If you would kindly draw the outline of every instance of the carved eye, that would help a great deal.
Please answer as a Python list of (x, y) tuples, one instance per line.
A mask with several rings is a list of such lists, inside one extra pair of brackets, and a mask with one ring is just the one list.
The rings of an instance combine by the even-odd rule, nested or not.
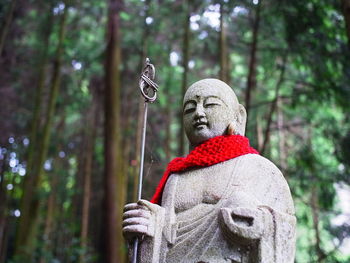
[(194, 112), (196, 108), (196, 107), (195, 103), (190, 102), (186, 104), (185, 105), (184, 110), (184, 114), (188, 114)]
[(188, 114), (194, 112), (195, 110), (195, 108), (193, 107), (188, 107), (190, 108), (185, 108), (184, 110), (184, 114)]
[(216, 106), (220, 106), (220, 104), (214, 103), (206, 103), (205, 106), (207, 108), (215, 107)]
[(207, 98), (204, 104), (204, 107), (207, 108), (212, 108), (217, 106), (221, 106), (221, 104), (220, 100), (219, 100), (215, 98)]

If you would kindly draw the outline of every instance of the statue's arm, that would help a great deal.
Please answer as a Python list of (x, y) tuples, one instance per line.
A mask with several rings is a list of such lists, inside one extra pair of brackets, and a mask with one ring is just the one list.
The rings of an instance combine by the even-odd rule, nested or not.
[(219, 222), (224, 235), (230, 242), (237, 243), (241, 245), (256, 246), (258, 250), (258, 254), (259, 262), (294, 262), (295, 246), (295, 235), (296, 219), (294, 215), (278, 212), (267, 206), (261, 206), (256, 208), (241, 207), (235, 208), (222, 208), (219, 215)]
[(263, 236), (264, 230), (269, 229), (269, 220), (265, 212), (261, 210), (253, 208), (245, 207), (230, 208), (224, 207), (226, 208), (221, 208), (219, 215), (219, 223), (223, 232), (225, 237), (234, 243), (238, 243), (242, 245), (248, 245), (258, 240)]
[(296, 217), (294, 215), (294, 207), (292, 197), (288, 185), (281, 172), (274, 164), (265, 158), (255, 155), (246, 158), (242, 172), (238, 173), (233, 182), (239, 186), (233, 185), (231, 195), (223, 205), (219, 214), (220, 226), (224, 235), (233, 242), (243, 245), (256, 246), (262, 260), (257, 262), (294, 262)]
[(220, 225), (223, 230), (225, 236), (231, 240), (239, 243), (243, 245), (247, 245), (259, 240), (265, 236), (269, 236), (274, 235), (276, 223), (285, 223), (290, 225), (290, 231), (286, 231), (292, 233), (291, 229), (295, 226), (295, 216), (284, 213), (278, 212), (267, 206), (261, 206), (256, 208), (245, 207), (229, 208), (221, 208), (219, 215), (219, 219)]
[(165, 209), (159, 205), (153, 204), (146, 200), (139, 200), (138, 202), (125, 205), (123, 217), (123, 234), (129, 245), (129, 256), (133, 255), (133, 242), (137, 236), (139, 239), (139, 251), (138, 255), (139, 259), (138, 262), (151, 263), (159, 262), (159, 256), (162, 234), (164, 223), (164, 214)]

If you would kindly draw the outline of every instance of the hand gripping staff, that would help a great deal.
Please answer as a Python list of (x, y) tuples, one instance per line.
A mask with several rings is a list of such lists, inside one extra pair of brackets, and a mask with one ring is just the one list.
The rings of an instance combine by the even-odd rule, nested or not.
[[(140, 165), (138, 187), (137, 200), (141, 200), (142, 188), (143, 173), (144, 165), (144, 156), (146, 131), (147, 117), (148, 107), (148, 103), (151, 103), (155, 101), (157, 97), (158, 85), (153, 81), (155, 77), (155, 69), (154, 65), (150, 63), (150, 59), (146, 57), (145, 66), (140, 76), (139, 87), (142, 95), (145, 99), (144, 106), (143, 122), (142, 131), (142, 136), (140, 154)], [(132, 262), (135, 263), (137, 262), (137, 257), (139, 240), (137, 237), (134, 242), (133, 249), (133, 253)]]

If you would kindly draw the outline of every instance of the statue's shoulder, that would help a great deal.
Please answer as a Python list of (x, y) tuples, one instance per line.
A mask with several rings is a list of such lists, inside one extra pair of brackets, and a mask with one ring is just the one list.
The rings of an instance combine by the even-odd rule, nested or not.
[(237, 159), (235, 164), (232, 162), (235, 166), (235, 171), (234, 175), (236, 179), (234, 180), (240, 182), (241, 188), (255, 196), (257, 200), (267, 200), (270, 206), (278, 208), (277, 210), (286, 212), (290, 214), (294, 214), (294, 207), (288, 183), (280, 170), (275, 164), (263, 156), (256, 154), (248, 154), (235, 158)]
[(278, 179), (275, 177), (280, 177), (284, 180), (284, 177), (282, 173), (278, 167), (272, 162), (268, 159), (258, 154), (247, 154), (241, 156), (237, 158), (239, 163), (238, 162), (238, 166), (242, 169), (246, 169), (253, 172), (257, 172), (259, 174), (272, 174), (270, 175), (275, 178), (272, 179)]

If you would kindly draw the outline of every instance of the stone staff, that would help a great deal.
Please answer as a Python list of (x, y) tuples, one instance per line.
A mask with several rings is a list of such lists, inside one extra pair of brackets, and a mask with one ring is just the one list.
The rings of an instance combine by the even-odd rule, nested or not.
[[(148, 110), (148, 103), (153, 103), (157, 97), (158, 85), (153, 81), (155, 77), (155, 69), (154, 65), (150, 63), (150, 59), (146, 57), (145, 65), (140, 78), (139, 82), (139, 86), (141, 93), (145, 100), (144, 105), (143, 119), (142, 134), (140, 154), (140, 165), (138, 187), (137, 200), (141, 200), (142, 190), (143, 173), (144, 165), (144, 155), (146, 135), (147, 116)], [(135, 263), (137, 262), (137, 257), (139, 240), (140, 239), (136, 238), (133, 245), (133, 253), (132, 262)]]

